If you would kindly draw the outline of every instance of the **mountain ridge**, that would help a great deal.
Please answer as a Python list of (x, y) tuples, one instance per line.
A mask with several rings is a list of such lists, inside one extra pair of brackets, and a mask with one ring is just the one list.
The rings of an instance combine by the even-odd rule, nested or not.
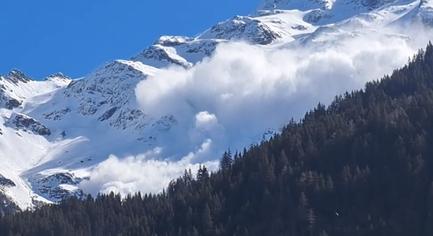
[(319, 104), (309, 111), (299, 122), (293, 121), (287, 123), (280, 134), (240, 152), (225, 151), (220, 162), (221, 169), (212, 173), (202, 165), (194, 176), (191, 170), (186, 170), (182, 176), (170, 182), (165, 191), (158, 194), (145, 194), (137, 193), (124, 198), (113, 193), (80, 199), (72, 198), (55, 205), (44, 206), (34, 211), (28, 211), (0, 218), (0, 235), (7, 235), (135, 235), (257, 235), (322, 236), (331, 235), (342, 236), (387, 235), (404, 236), (409, 235), (430, 236), (433, 231), (433, 151), (433, 66), (433, 45), (429, 43), (426, 50), (420, 50), (408, 64), (379, 80), (368, 82), (364, 88), (337, 96), (329, 106)]
[[(13, 182), (15, 186), (8, 186), (2, 191), (22, 209), (30, 208), (42, 202), (56, 202), (65, 197), (83, 195), (80, 184), (88, 179), (93, 169), (113, 154), (120, 157), (152, 152), (151, 157), (164, 162), (169, 156), (171, 161), (191, 161), (194, 165), (205, 159), (190, 160), (194, 153), (200, 153), (209, 143), (207, 139), (197, 141), (188, 124), (182, 123), (185, 118), (169, 114), (147, 114), (136, 99), (136, 91), (138, 84), (155, 76), (168, 68), (176, 68), (180, 71), (191, 69), (207, 60), (221, 45), (241, 41), (265, 50), (272, 50), (302, 47), (318, 48), (339, 43), (345, 37), (356, 38), (361, 30), (379, 30), (390, 25), (410, 25), (419, 20), (429, 28), (433, 18), (432, 1), (367, 1), (333, 1), (308, 1), (302, 7), (295, 1), (266, 1), (259, 11), (249, 16), (237, 16), (217, 24), (195, 37), (173, 36), (162, 36), (152, 45), (128, 60), (118, 60), (108, 63), (81, 79), (71, 79), (62, 74), (55, 74), (42, 81), (35, 81), (16, 69), (0, 78), (0, 159), (7, 165), (0, 169), (0, 174)], [(193, 115), (196, 124), (205, 121), (212, 125), (216, 118), (212, 113), (197, 110)], [(244, 137), (256, 143), (266, 133), (274, 133), (278, 126)], [(388, 37), (412, 37), (408, 35), (394, 34)], [(195, 104), (189, 104), (192, 110)]]

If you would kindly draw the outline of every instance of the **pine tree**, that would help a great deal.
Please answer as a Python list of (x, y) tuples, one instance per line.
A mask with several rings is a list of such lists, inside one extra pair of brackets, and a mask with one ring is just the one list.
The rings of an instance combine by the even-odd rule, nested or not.
[(220, 167), (223, 171), (228, 170), (231, 168), (233, 161), (232, 156), (230, 150), (228, 152), (224, 152), (224, 153), (220, 161)]

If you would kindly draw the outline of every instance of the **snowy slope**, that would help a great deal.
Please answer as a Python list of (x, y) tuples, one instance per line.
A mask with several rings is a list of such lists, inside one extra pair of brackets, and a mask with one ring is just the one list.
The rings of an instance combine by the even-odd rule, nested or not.
[(38, 123), (32, 119), (17, 119), (23, 107), (27, 107), (31, 109), (40, 104), (50, 100), (54, 93), (58, 90), (65, 87), (71, 80), (61, 74), (52, 75), (48, 77), (43, 81), (33, 81), (21, 72), (14, 70), (7, 75), (0, 77), (0, 86), (2, 90), (0, 94), (4, 97), (6, 101), (0, 109), (0, 158), (1, 162), (0, 171), (1, 175), (14, 183), (9, 186), (3, 187), (4, 193), (13, 199), (19, 207), (23, 208), (32, 207), (36, 201), (47, 201), (34, 193), (26, 180), (19, 175), (24, 171), (35, 166), (51, 146), (50, 142), (43, 136), (36, 132)]
[[(337, 44), (344, 38), (354, 38), (372, 32), (390, 37), (409, 39), (412, 35), (389, 33), (384, 28), (398, 26), (408, 30), (416, 21), (431, 26), (433, 21), (433, 1), (427, 0), (265, 0), (259, 9), (249, 16), (236, 16), (213, 26), (195, 37), (175, 36), (162, 36), (152, 45), (128, 60), (116, 60), (79, 79), (72, 80), (61, 74), (52, 75), (41, 81), (36, 81), (16, 70), (0, 78), (0, 170), (0, 190), (23, 210), (43, 202), (56, 202), (69, 195), (81, 196), (83, 192), (79, 187), (82, 182), (89, 179), (96, 166), (112, 155), (120, 157), (133, 156), (154, 150), (162, 160), (178, 161), (193, 157), (194, 152), (202, 152), (208, 143), (191, 141), (190, 127), (184, 124), (185, 117), (144, 111), (137, 101), (136, 92), (137, 85), (168, 67), (192, 68), (213, 54), (217, 46), (236, 41), (243, 41), (267, 50), (303, 47), (320, 48)], [(211, 125), (215, 118), (212, 114), (201, 112), (196, 114), (197, 125), (204, 121)], [(249, 133), (245, 140), (260, 141), (262, 135)], [(212, 156), (200, 160), (216, 159)]]

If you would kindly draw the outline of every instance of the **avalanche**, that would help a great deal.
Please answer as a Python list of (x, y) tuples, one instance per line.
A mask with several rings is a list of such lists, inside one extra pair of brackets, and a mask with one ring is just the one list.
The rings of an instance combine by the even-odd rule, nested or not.
[(366, 81), (378, 78), (407, 62), (407, 58), (428, 42), (433, 16), (433, 0), (383, 0), (379, 1), (359, 0), (267, 0), (251, 16), (237, 16), (217, 24), (196, 37), (164, 36), (142, 52), (128, 60), (116, 60), (79, 79), (71, 79), (61, 74), (52, 75), (41, 81), (35, 81), (15, 69), (0, 79), (0, 181), (0, 191), (23, 210), (41, 203), (56, 202), (67, 196), (80, 196), (84, 193), (115, 191), (126, 193), (136, 191), (159, 191), (173, 178), (183, 173), (184, 168), (196, 169), (199, 163), (204, 163), (214, 169), (218, 167), (217, 160), (226, 148), (237, 150), (270, 136), (293, 117), (300, 118), (305, 111), (319, 102), (329, 102), (336, 94), (361, 87)]

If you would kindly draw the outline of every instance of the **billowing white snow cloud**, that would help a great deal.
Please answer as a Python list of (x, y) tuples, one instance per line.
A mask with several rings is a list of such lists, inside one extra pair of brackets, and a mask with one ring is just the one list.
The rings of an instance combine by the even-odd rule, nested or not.
[[(123, 158), (119, 158), (115, 156), (111, 156), (105, 161), (100, 164), (91, 172), (89, 181), (83, 181), (80, 186), (83, 191), (95, 195), (98, 193), (108, 193), (112, 192), (119, 193), (123, 196), (138, 192), (149, 193), (147, 192), (158, 193), (165, 187), (167, 187), (170, 181), (182, 175), (185, 170), (190, 170), (195, 174), (201, 164), (193, 164), (191, 159), (205, 151), (209, 143), (205, 143), (196, 153), (190, 153), (178, 161), (159, 160), (155, 159), (155, 155), (159, 155), (160, 150), (156, 149), (142, 155)], [(217, 161), (202, 163), (210, 169), (214, 170), (219, 166)]]
[[(327, 42), (318, 40), (305, 46), (271, 47), (249, 45), (241, 42), (220, 44), (213, 56), (204, 60), (192, 68), (188, 69), (173, 67), (161, 71), (154, 76), (140, 83), (136, 90), (137, 99), (145, 113), (155, 116), (174, 115), (178, 125), (163, 137), (166, 146), (162, 146), (157, 159), (147, 155), (122, 159), (112, 157), (98, 166), (91, 175), (91, 180), (84, 183), (83, 188), (91, 192), (100, 191), (106, 192), (112, 190), (123, 193), (139, 191), (148, 192), (156, 192), (164, 188), (171, 179), (182, 174), (186, 168), (197, 169), (197, 163), (217, 160), (226, 149), (238, 150), (262, 139), (264, 132), (271, 130), (277, 131), (292, 118), (299, 119), (307, 111), (319, 103), (329, 104), (336, 95), (355, 89), (362, 88), (367, 81), (378, 79), (408, 62), (409, 58), (420, 48), (425, 47), (429, 34), (417, 30), (413, 38), (404, 37), (396, 31), (385, 30), (381, 32), (373, 31), (359, 32)], [(216, 162), (209, 162), (213, 167), (217, 167)], [(161, 156), (169, 159), (161, 162)]]
[(242, 42), (221, 44), (212, 57), (205, 60), (190, 69), (174, 67), (163, 70), (147, 80), (140, 83), (136, 90), (137, 98), (144, 112), (157, 116), (172, 115), (178, 119), (178, 129), (170, 134), (173, 142), (187, 139), (183, 144), (186, 152), (199, 145), (206, 139), (211, 139), (215, 156), (227, 148), (238, 149), (260, 140), (266, 130), (278, 130), (292, 118), (299, 119), (319, 102), (328, 104), (336, 95), (363, 87), (367, 81), (380, 78), (384, 75), (405, 64), (418, 48), (425, 47), (427, 40), (416, 41), (389, 30), (380, 33), (376, 31), (358, 32), (335, 41), (310, 43), (305, 47), (301, 45), (294, 47), (271, 47), (251, 45)]

